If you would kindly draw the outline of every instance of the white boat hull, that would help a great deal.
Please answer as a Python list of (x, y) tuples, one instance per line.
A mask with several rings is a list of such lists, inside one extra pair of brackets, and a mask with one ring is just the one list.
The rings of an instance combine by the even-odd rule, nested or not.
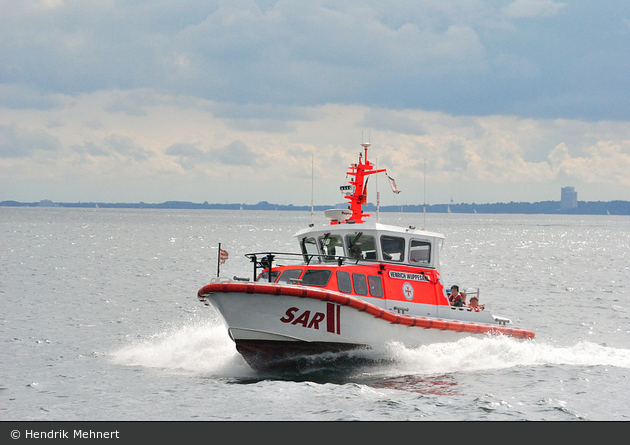
[(254, 369), (278, 368), (288, 365), (297, 358), (318, 354), (364, 348), (374, 348), (398, 341), (408, 347), (417, 347), (425, 344), (454, 341), (471, 334), (499, 333), (521, 337), (528, 337), (527, 332), (497, 325), (432, 318), (414, 317), (397, 314), (353, 297), (333, 291), (294, 286), (255, 284), (218, 283), (210, 289), (209, 285), (200, 290), (198, 296), (204, 303), (213, 305), (224, 319), (230, 336), (236, 344), (237, 349)]

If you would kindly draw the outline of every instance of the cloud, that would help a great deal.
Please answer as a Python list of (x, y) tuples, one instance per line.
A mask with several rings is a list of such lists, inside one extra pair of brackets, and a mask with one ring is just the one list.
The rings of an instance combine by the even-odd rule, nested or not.
[(296, 120), (300, 121), (313, 119), (316, 117), (312, 111), (303, 107), (291, 106), (280, 104), (262, 104), (248, 103), (242, 104), (221, 102), (215, 104), (211, 107), (214, 117), (223, 118), (228, 125), (235, 129), (245, 131), (284, 133), (295, 131), (295, 126), (290, 122)]
[(153, 154), (136, 143), (134, 141), (131, 137), (123, 135), (112, 134), (105, 137), (104, 139), (106, 146), (115, 152), (126, 157), (130, 157), (137, 161), (141, 161), (145, 160), (151, 156), (153, 156)]
[(12, 109), (21, 109), (32, 108), (40, 110), (49, 110), (61, 106), (62, 102), (58, 96), (53, 94), (47, 94), (28, 85), (19, 83), (9, 84), (4, 84), (0, 83), (0, 106)]
[(143, 108), (133, 104), (118, 102), (114, 102), (105, 108), (105, 110), (114, 113), (123, 113), (130, 116), (147, 116), (147, 111)]
[(179, 160), (177, 161), (184, 169), (189, 170), (200, 164), (204, 164), (212, 161), (212, 157), (208, 153), (201, 150), (193, 144), (181, 143), (177, 143), (168, 147), (165, 151), (166, 155), (175, 157)]
[(168, 147), (165, 151), (166, 154), (172, 156), (179, 156), (187, 158), (196, 159), (208, 159), (207, 154), (192, 144), (178, 143), (179, 144), (174, 144)]
[(213, 150), (212, 153), (213, 157), (217, 159), (222, 163), (226, 165), (243, 166), (250, 166), (256, 164), (258, 157), (245, 143), (239, 140), (237, 140), (222, 148)]
[(549, 0), (515, 0), (506, 7), (503, 10), (506, 16), (513, 18), (523, 18), (546, 17), (553, 16), (567, 5), (564, 3), (560, 3)]
[(216, 148), (205, 151), (199, 148), (197, 144), (185, 143), (177, 143), (170, 146), (163, 151), (166, 155), (177, 158), (177, 163), (187, 170), (191, 170), (197, 166), (202, 166), (217, 161), (226, 166), (251, 166), (262, 162), (259, 156), (246, 144), (240, 140), (236, 140), (220, 148)]
[[(50, 190), (41, 177), (41, 162), (47, 162), (46, 177), (59, 177), (58, 182), (115, 180), (127, 199), (158, 200), (199, 198), (222, 201), (268, 200), (274, 195), (295, 203), (310, 193), (310, 174), (324, 182), (317, 192), (326, 203), (338, 197), (339, 173), (355, 160), (362, 134), (372, 142), (371, 156), (394, 174), (401, 190), (419, 190), (426, 158), (428, 182), (436, 202), (447, 202), (452, 194), (463, 201), (538, 200), (557, 196), (554, 190), (567, 181), (604, 199), (611, 194), (628, 197), (626, 169), (630, 134), (630, 49), (627, 44), (630, 3), (621, 0), (569, 2), (542, 0), (423, 0), (418, 2), (341, 0), (308, 2), (249, 0), (230, 1), (86, 2), (68, 1), (4, 2), (0, 30), (0, 190)], [(69, 185), (63, 190), (86, 201), (87, 188)], [(271, 179), (263, 189), (253, 177), (254, 166), (257, 174)], [(402, 193), (398, 198), (417, 201), (417, 193)], [(112, 188), (94, 187), (102, 195)]]
[(365, 115), (361, 125), (367, 128), (373, 128), (377, 130), (414, 135), (423, 135), (427, 133), (425, 121), (421, 118), (416, 118), (409, 110), (403, 111), (392, 111), (388, 110), (383, 113), (383, 110), (371, 109)]
[(38, 151), (51, 152), (60, 150), (61, 146), (60, 141), (54, 136), (40, 129), (32, 130), (21, 128), (13, 124), (9, 125), (0, 125), (0, 157), (5, 158), (26, 158), (33, 155)]
[[(197, 97), (218, 103), (273, 107), (278, 106), (306, 107), (329, 103), (360, 104), (394, 109), (428, 109), (456, 115), (516, 114), (523, 117), (586, 118), (630, 118), (627, 76), (616, 75), (630, 69), (630, 51), (619, 36), (628, 31), (629, 5), (624, 1), (564, 3), (548, 0), (476, 1), (370, 2), (356, 1), (295, 3), (291, 1), (175, 2), (167, 0), (159, 3), (62, 2), (46, 8), (43, 3), (15, 2), (5, 3), (0, 21), (0, 103), (16, 108), (33, 107), (43, 109), (59, 106), (55, 94), (75, 95), (103, 91), (137, 91), (148, 88), (169, 95)], [(107, 106), (108, 111), (141, 117), (147, 107), (132, 98), (118, 98)], [(293, 129), (273, 120), (234, 121), (241, 128), (287, 132)]]
[(77, 153), (82, 154), (87, 154), (91, 156), (107, 156), (110, 154), (101, 147), (91, 142), (86, 142), (81, 145), (72, 145), (70, 148)]
[[(446, 203), (453, 196), (457, 202), (480, 202), (533, 201), (555, 199), (560, 186), (575, 185), (582, 199), (599, 200), (625, 199), (630, 191), (628, 171), (630, 128), (627, 122), (535, 119), (512, 116), (459, 116), (418, 109), (399, 110), (364, 106), (331, 104), (317, 107), (291, 107), (274, 117), (295, 129), (285, 133), (244, 130), (231, 125), (232, 118), (214, 115), (222, 104), (209, 101), (187, 101), (187, 96), (168, 96), (156, 91), (152, 102), (149, 90), (143, 90), (145, 115), (135, 116), (109, 112), (102, 107), (118, 96), (118, 92), (77, 95), (74, 106), (55, 108), (42, 116), (40, 110), (0, 110), (0, 115), (17, 117), (20, 123), (0, 126), (0, 190), (21, 190), (29, 197), (9, 196), (0, 199), (36, 200), (46, 198), (56, 200), (94, 201), (94, 192), (104, 201), (161, 202), (168, 200), (184, 200), (216, 202), (236, 202), (281, 201), (298, 205), (310, 202), (311, 175), (315, 178), (315, 203), (336, 204), (347, 166), (356, 160), (362, 140), (371, 140), (370, 159), (394, 176), (402, 193), (396, 197), (381, 193), (381, 204), (419, 204), (425, 160), (429, 203)], [(232, 104), (229, 116), (254, 117), (260, 115), (247, 105)], [(44, 158), (47, 164), (45, 184), (38, 165)], [(46, 127), (49, 120), (64, 121), (62, 126)], [(100, 126), (85, 126), (92, 121), (100, 122)], [(274, 178), (261, 185), (261, 178)], [(91, 183), (91, 188), (75, 185)], [(54, 177), (59, 186), (51, 186)]]
[(594, 145), (583, 148), (583, 156), (573, 156), (565, 143), (561, 143), (552, 150), (549, 155), (549, 160), (556, 175), (562, 176), (570, 180), (577, 180), (587, 183), (604, 183), (630, 186), (630, 178), (628, 174), (630, 170), (630, 141), (624, 141), (617, 143), (610, 141), (599, 141)]

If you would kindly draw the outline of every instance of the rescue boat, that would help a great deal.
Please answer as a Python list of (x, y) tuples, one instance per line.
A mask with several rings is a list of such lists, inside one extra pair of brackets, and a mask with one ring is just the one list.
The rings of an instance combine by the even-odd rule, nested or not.
[(300, 253), (260, 252), (246, 254), (253, 266), (251, 278), (216, 278), (199, 290), (197, 296), (200, 301), (215, 308), (222, 318), (237, 350), (254, 370), (265, 370), (290, 367), (306, 357), (374, 348), (397, 342), (411, 348), (432, 343), (455, 341), (468, 335), (502, 335), (525, 339), (534, 338), (533, 332), (513, 326), (510, 319), (492, 314), (487, 310), (451, 306), (440, 274), (439, 252), (445, 237), (441, 234), (415, 228), (386, 225), (371, 220), (363, 210), (367, 200), (366, 188), (369, 175), (387, 172), (367, 160), (369, 144), (364, 143), (357, 163), (350, 166), (347, 172), (348, 184), (341, 187), (349, 204), (347, 209), (332, 209), (325, 212), (328, 221), (320, 226), (312, 225), (295, 233)]

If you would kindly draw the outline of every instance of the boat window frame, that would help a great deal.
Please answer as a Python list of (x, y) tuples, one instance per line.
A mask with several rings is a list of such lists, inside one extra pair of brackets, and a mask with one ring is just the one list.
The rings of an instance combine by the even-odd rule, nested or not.
[[(433, 247), (432, 242), (426, 239), (412, 238), (409, 241), (409, 263), (414, 264), (429, 265), (432, 263), (431, 259)], [(427, 258), (426, 260), (422, 259), (423, 260), (413, 261), (412, 258), (412, 252), (416, 251), (420, 251), (424, 249), (414, 249), (414, 247), (423, 247), (428, 245), (428, 256), (424, 255), (423, 254), (423, 258)], [(414, 246), (413, 244), (417, 242), (422, 244), (419, 246)]]
[[(291, 269), (287, 269), (283, 270), (279, 277), (274, 281), (277, 283), (281, 283), (293, 284), (300, 281), (300, 276), (302, 275), (303, 269), (304, 268), (289, 268)], [(283, 280), (283, 277), (285, 277), (285, 275), (295, 275), (296, 271), (297, 272), (297, 276), (287, 278), (289, 279), (287, 280)]]
[[(337, 261), (337, 257), (345, 257), (345, 249), (343, 235), (339, 234), (333, 234), (327, 233), (322, 236), (318, 236), (318, 248), (320, 249), (322, 256), (322, 260), (325, 262), (330, 262)], [(335, 246), (335, 252), (331, 255), (328, 250), (330, 246)], [(341, 247), (341, 253), (337, 252), (337, 247)], [(333, 244), (333, 240), (335, 241)]]
[[(340, 292), (345, 293), (351, 294), (353, 292), (353, 288), (351, 276), (349, 272), (341, 270), (336, 270), (337, 287)], [(340, 280), (340, 275), (344, 276), (344, 278)], [(341, 282), (344, 285), (342, 290)], [(346, 280), (347, 277), (347, 282)]]
[[(269, 282), (269, 270), (267, 269), (260, 274), (256, 280), (256, 281), (260, 281)], [(272, 269), (271, 273), (272, 281), (270, 281), (275, 283), (278, 278), (280, 275), (280, 271), (276, 269)]]
[[(370, 295), (376, 298), (383, 298), (384, 294), (382, 283), (382, 277), (375, 275), (368, 275), (367, 278), (368, 283), (368, 287)], [(373, 293), (373, 290), (378, 291)]]
[[(349, 257), (356, 259), (368, 259), (377, 260), (377, 240), (375, 236), (371, 234), (367, 234), (363, 232), (358, 232), (354, 234), (347, 234), (345, 237), (345, 242), (349, 253)], [(361, 247), (363, 247), (372, 242), (372, 248), (368, 250)], [(355, 246), (360, 248), (358, 249), (354, 249)], [(373, 251), (373, 255), (369, 255), (372, 253)]]
[[(380, 244), (382, 256), (384, 261), (399, 262), (403, 262), (405, 259), (405, 247), (406, 241), (405, 237), (401, 236), (387, 235), (381, 235), (380, 240)], [(389, 241), (402, 242), (402, 246), (400, 249), (392, 251), (392, 250), (388, 248), (387, 251), (384, 247), (384, 241)], [(400, 254), (400, 259), (393, 259), (391, 254)]]
[[(368, 284), (366, 275), (362, 273), (358, 272), (353, 272), (352, 275), (353, 290), (356, 295), (367, 296), (368, 294)], [(358, 277), (361, 277), (363, 281), (355, 279)], [(356, 288), (359, 286), (364, 286), (364, 290), (363, 288)]]
[[(317, 239), (314, 237), (308, 237), (306, 236), (301, 239), (300, 244), (301, 249), (304, 257), (304, 261), (309, 264), (314, 256), (320, 264), (321, 263), (320, 252), (319, 252)], [(308, 251), (307, 246), (307, 241), (309, 245), (314, 245), (315, 252)]]
[[(301, 284), (305, 286), (323, 287), (327, 286), (332, 276), (332, 271), (329, 269), (311, 268), (313, 269), (307, 268), (302, 275), (302, 279)], [(314, 275), (316, 274), (327, 275), (325, 280), (319, 280), (315, 282), (309, 282), (306, 276)]]

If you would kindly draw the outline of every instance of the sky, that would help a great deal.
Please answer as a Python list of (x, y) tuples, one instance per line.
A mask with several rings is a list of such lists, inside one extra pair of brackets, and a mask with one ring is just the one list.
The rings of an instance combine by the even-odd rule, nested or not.
[(261, 201), (289, 205), (332, 205), (345, 202), (338, 187), (345, 184), (348, 164), (358, 161), (362, 142), (370, 142), (368, 159), (394, 178), (401, 193), (393, 194), (386, 177), (379, 173), (368, 188), (368, 200), (375, 203), (378, 189), (381, 205), (560, 201), (561, 187), (574, 186), (580, 201), (630, 200), (630, 3), (626, 0), (415, 0), (261, 1), (111, 0), (0, 0), (0, 200), (72, 202), (160, 203), (170, 201), (255, 204)]

